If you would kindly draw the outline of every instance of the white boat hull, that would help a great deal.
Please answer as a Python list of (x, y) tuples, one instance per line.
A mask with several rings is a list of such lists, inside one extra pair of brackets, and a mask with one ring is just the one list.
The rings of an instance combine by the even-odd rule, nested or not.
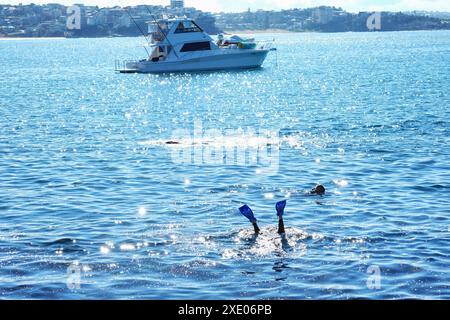
[(185, 72), (208, 71), (220, 70), (241, 69), (251, 69), (261, 67), (265, 60), (269, 51), (267, 50), (256, 49), (254, 50), (240, 50), (237, 52), (209, 55), (198, 57), (186, 58), (175, 61), (164, 61), (160, 62), (142, 61), (128, 64), (127, 69), (123, 72), (152, 73), (166, 73)]

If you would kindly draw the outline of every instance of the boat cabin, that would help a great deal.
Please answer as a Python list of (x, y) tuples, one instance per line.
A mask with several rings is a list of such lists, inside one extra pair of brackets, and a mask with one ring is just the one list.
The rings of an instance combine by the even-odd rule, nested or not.
[(204, 51), (217, 49), (218, 47), (214, 41), (194, 20), (187, 18), (177, 18), (175, 19), (163, 19), (151, 22), (148, 23), (148, 31), (150, 36), (152, 48), (152, 52), (149, 60), (156, 62), (165, 60), (172, 54), (176, 56), (183, 53), (198, 51)]

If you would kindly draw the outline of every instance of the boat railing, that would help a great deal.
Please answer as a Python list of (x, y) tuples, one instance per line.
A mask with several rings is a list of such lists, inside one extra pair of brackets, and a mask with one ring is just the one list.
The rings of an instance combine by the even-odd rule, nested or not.
[(273, 40), (266, 40), (264, 41), (259, 41), (255, 42), (256, 44), (256, 49), (263, 50), (273, 50), (271, 49), (275, 48), (275, 41)]
[(136, 60), (131, 60), (127, 59), (129, 60), (115, 60), (115, 71), (122, 71), (131, 70), (133, 69), (128, 66), (131, 64), (133, 64), (137, 62)]

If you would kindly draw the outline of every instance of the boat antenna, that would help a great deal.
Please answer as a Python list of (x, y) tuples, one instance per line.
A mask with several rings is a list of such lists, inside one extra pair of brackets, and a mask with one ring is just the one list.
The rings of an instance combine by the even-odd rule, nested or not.
[[(149, 41), (147, 37), (141, 28), (135, 20), (128, 10), (129, 9), (124, 8), (124, 9), (127, 13), (130, 18), (136, 26), (146, 40), (148, 44), (149, 42)], [(146, 47), (144, 46), (145, 51), (146, 51), (148, 56), (150, 57), (150, 54)]]
[(175, 48), (167, 37), (154, 16), (149, 9), (147, 5), (145, 5), (146, 8), (149, 14), (158, 28), (158, 29), (161, 33), (165, 39), (173, 49), (173, 51), (176, 57), (179, 59), (179, 57), (177, 53), (176, 52)]

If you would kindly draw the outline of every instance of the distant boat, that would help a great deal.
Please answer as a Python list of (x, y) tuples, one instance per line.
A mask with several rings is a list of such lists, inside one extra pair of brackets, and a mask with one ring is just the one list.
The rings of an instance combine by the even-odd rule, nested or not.
[(220, 35), (217, 42), (191, 19), (187, 18), (175, 18), (171, 19), (161, 19), (151, 24), (151, 34), (149, 58), (138, 61), (125, 62), (122, 68), (116, 63), (116, 70), (122, 73), (160, 73), (205, 71), (239, 69), (249, 69), (261, 67), (270, 51), (275, 50), (272, 42), (257, 43), (252, 39), (243, 39), (236, 36), (226, 39)]

